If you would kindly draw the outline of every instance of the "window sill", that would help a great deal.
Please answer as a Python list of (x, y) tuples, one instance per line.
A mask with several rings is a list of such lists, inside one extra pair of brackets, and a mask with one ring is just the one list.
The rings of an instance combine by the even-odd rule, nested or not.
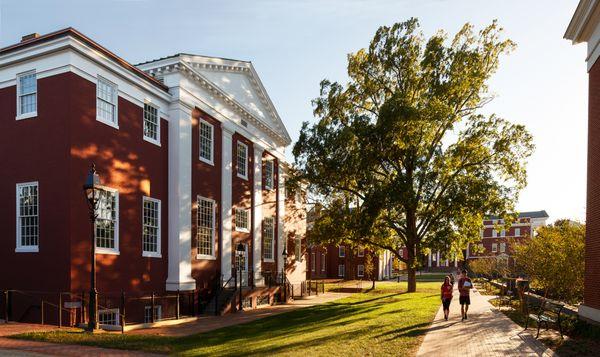
[(153, 258), (162, 258), (162, 254), (161, 253), (151, 252), (142, 252), (142, 256), (144, 257)]
[(32, 112), (18, 115), (15, 119), (17, 120), (21, 120), (26, 119), (33, 118), (37, 117), (37, 110), (36, 112)]
[(237, 172), (237, 177), (247, 181), (248, 180), (248, 176), (247, 175), (245, 176), (238, 173)]
[(197, 260), (216, 260), (216, 256), (209, 255), (197, 254), (196, 257)]
[(276, 261), (273, 259), (269, 259), (265, 258), (262, 260), (266, 263), (273, 263)]
[(155, 139), (144, 136), (143, 137), (144, 141), (148, 142), (155, 145), (159, 147), (161, 147), (161, 143), (160, 143), (159, 139)]
[(114, 249), (102, 248), (96, 248), (96, 255), (104, 254), (109, 255), (120, 255), (120, 254), (119, 250)]
[(119, 128), (119, 127), (118, 123), (111, 122), (106, 120), (99, 117), (96, 117), (96, 119), (97, 121), (114, 128), (118, 130)]
[(200, 156), (199, 159), (199, 161), (203, 162), (212, 166), (214, 166), (214, 162), (211, 160), (209, 160), (205, 158)]
[(16, 253), (38, 253), (39, 251), (39, 247), (17, 247), (15, 250)]
[(249, 233), (250, 233), (249, 229), (243, 228), (237, 228), (236, 226), (235, 230), (236, 232)]

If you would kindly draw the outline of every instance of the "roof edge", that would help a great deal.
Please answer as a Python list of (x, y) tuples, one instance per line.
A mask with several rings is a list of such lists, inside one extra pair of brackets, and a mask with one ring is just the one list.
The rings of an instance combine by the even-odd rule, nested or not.
[(574, 45), (583, 42), (588, 41), (592, 31), (590, 31), (588, 27), (589, 23), (597, 9), (599, 1), (597, 0), (580, 0), (575, 11), (563, 36), (566, 39), (571, 40)]

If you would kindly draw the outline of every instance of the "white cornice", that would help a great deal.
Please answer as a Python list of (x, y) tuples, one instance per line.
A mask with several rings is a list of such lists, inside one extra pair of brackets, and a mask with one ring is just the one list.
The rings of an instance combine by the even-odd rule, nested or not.
[[(591, 22), (597, 22), (597, 17), (595, 15), (597, 8), (598, 0), (580, 0), (578, 5), (570, 22), (564, 35), (564, 39), (570, 39), (575, 44), (588, 41), (597, 24)], [(589, 21), (593, 19), (595, 21)]]

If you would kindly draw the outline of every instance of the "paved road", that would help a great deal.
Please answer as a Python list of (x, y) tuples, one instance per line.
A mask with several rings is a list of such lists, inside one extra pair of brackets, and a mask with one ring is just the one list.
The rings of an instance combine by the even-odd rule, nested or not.
[(493, 307), (488, 301), (491, 296), (483, 296), (476, 291), (471, 292), (471, 304), (467, 321), (461, 322), (460, 306), (458, 302), (458, 291), (455, 287), (453, 300), (450, 309), (450, 316), (449, 321), (444, 321), (443, 312), (441, 306), (416, 356), (459, 356), (463, 357), (480, 356), (556, 356), (553, 352), (521, 327)]

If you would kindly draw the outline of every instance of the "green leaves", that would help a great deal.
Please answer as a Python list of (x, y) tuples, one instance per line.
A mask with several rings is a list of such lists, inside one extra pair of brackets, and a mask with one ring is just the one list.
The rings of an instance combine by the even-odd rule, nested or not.
[(487, 82), (497, 69), (500, 56), (509, 52), (515, 46), (511, 41), (501, 39), (501, 30), (495, 21), (475, 35), (473, 26), (467, 23), (451, 40), (442, 30), (426, 41), (415, 18), (405, 22), (379, 28), (369, 46), (348, 56), (348, 70), (349, 82), (345, 85), (328, 81), (321, 82), (321, 96), (313, 101), (317, 122), (312, 125), (305, 123), (293, 151), (301, 179), (310, 183), (310, 189), (323, 199), (323, 207), (311, 236), (315, 241), (368, 241), (372, 246), (397, 252), (402, 247), (408, 247), (409, 259), (401, 258), (414, 267), (417, 255), (429, 248), (444, 249), (457, 253), (467, 242), (479, 239), (479, 230), (484, 214), (505, 214), (512, 211), (518, 193), (526, 184), (526, 160), (533, 151), (532, 137), (524, 127), (494, 116), (484, 116), (479, 110), (489, 102)]

